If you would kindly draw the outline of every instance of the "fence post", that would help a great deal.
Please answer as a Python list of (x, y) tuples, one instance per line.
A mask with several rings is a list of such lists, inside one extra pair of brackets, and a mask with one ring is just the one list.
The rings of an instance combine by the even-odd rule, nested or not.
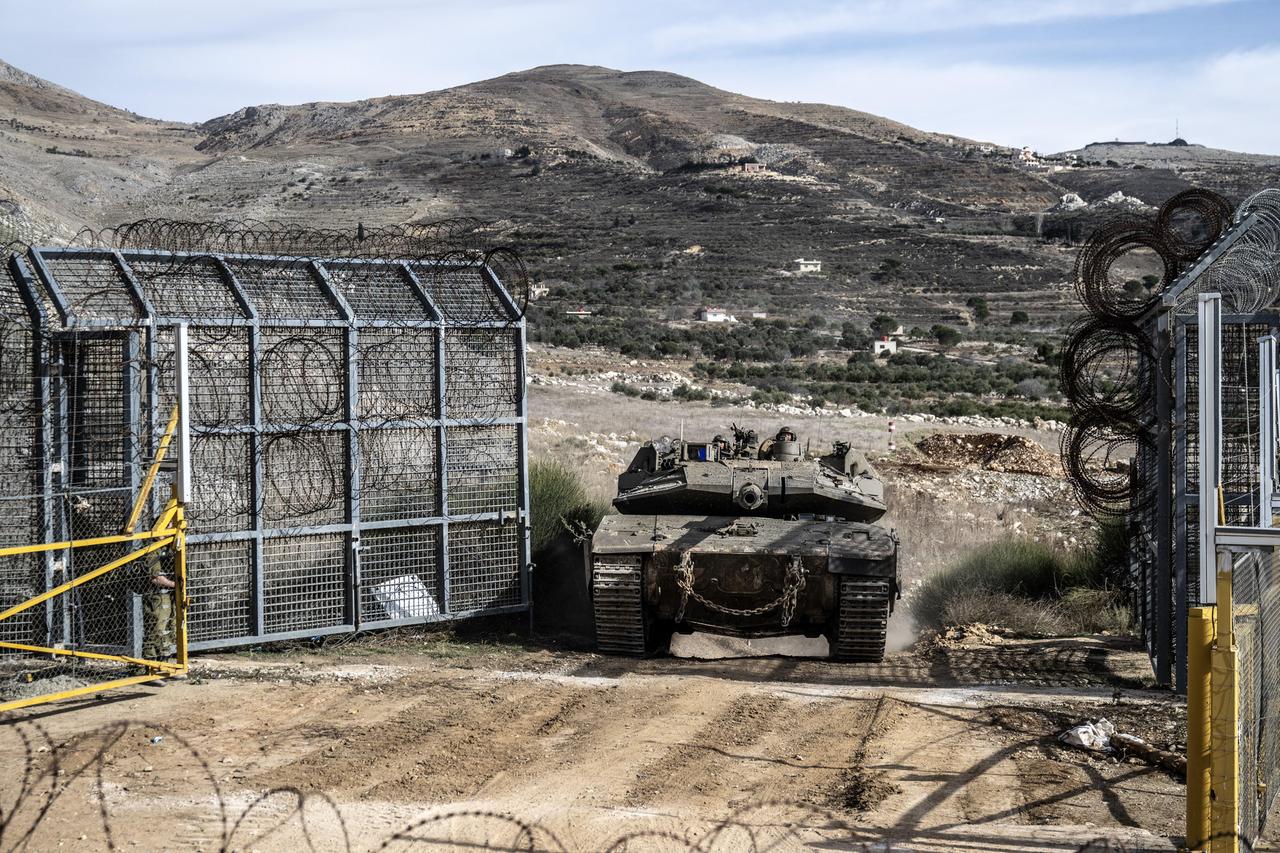
[(1272, 504), (1275, 475), (1276, 436), (1275, 387), (1276, 338), (1269, 334), (1258, 338), (1259, 364), (1258, 424), (1259, 480), (1257, 523), (1259, 527), (1271, 527), (1273, 519)]
[(189, 396), (188, 329), (186, 322), (174, 325), (175, 367), (175, 383), (178, 417), (175, 437), (178, 443), (177, 465), (173, 492), (178, 507), (172, 523), (178, 531), (174, 544), (174, 563), (176, 586), (174, 591), (175, 647), (175, 659), (185, 674), (188, 663), (188, 614), (190, 601), (187, 566), (185, 506), (191, 500), (191, 450)]
[(1213, 642), (1213, 607), (1189, 608), (1186, 646), (1187, 686), (1187, 736), (1186, 847), (1191, 851), (1204, 851), (1208, 849), (1210, 817), (1211, 766), (1211, 717), (1210, 708), (1211, 686), (1211, 654)]
[(1233, 628), (1232, 585), (1232, 557), (1230, 551), (1222, 550), (1217, 553), (1217, 576), (1216, 637), (1212, 650), (1211, 750), (1212, 798), (1211, 817), (1212, 853), (1239, 853), (1239, 701), (1237, 670), (1237, 656)]

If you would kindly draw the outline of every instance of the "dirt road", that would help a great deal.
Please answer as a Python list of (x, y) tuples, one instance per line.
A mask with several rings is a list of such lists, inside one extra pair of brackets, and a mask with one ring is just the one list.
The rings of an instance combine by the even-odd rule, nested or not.
[(1068, 723), (1103, 715), (1154, 741), (1178, 738), (1181, 707), (1141, 687), (1142, 655), (1114, 641), (1090, 640), (899, 653), (876, 668), (783, 658), (627, 661), (523, 644), (444, 640), (373, 649), (355, 643), (334, 651), (201, 660), (187, 683), (14, 716), (0, 725), (0, 808), (6, 816), (0, 850), (440, 850), (457, 848), (567, 850), (1078, 850), (1099, 837), (1133, 850), (1170, 850), (1181, 820), (1183, 785), (1160, 771), (1065, 750), (1052, 739)]

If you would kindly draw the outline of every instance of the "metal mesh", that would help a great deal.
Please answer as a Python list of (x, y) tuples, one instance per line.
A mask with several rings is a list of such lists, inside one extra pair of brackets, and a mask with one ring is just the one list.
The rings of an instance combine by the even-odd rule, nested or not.
[(344, 625), (346, 562), (346, 539), (341, 534), (327, 534), (265, 539), (263, 543), (263, 566), (265, 628), (267, 633), (286, 633)]
[(323, 291), (317, 274), (310, 264), (287, 261), (262, 261), (230, 258), (227, 263), (237, 281), (245, 291), (261, 318), (283, 320), (301, 319), (318, 320), (338, 320), (342, 317), (337, 308)]
[(91, 257), (56, 255), (46, 259), (45, 266), (56, 282), (71, 312), (79, 318), (139, 318), (141, 313), (129, 288), (128, 281), (114, 257), (108, 253)]
[(418, 320), (424, 321), (433, 319), (422, 300), (413, 290), (409, 274), (401, 264), (367, 264), (355, 265), (325, 264), (325, 270), (330, 280), (343, 296), (358, 320), (392, 320), (403, 323)]
[[(120, 257), (106, 250), (35, 250), (29, 262), (49, 274), (52, 289), (33, 280), (27, 297), (37, 305), (55, 303), (55, 290), (72, 309), (70, 316), (53, 315), (46, 337), (33, 340), (20, 282), (0, 275), (0, 329), (4, 399), (21, 399), (0, 413), (0, 475), (0, 507), (9, 537), (20, 543), (119, 533), (177, 399), (174, 321), (188, 322), (192, 494), (187, 510), (193, 648), (218, 646), (524, 606), (525, 530), (521, 481), (524, 409), (520, 320), (485, 267), (472, 261), (440, 263), (291, 259), (146, 252), (131, 244)], [(0, 636), (46, 634), (110, 645), (137, 641), (134, 592), (98, 590), (0, 626)], [(64, 566), (42, 558), (0, 564), (0, 596), (21, 600), (121, 552), (80, 552)], [(41, 405), (30, 358), (38, 343), (48, 351), (49, 404)], [(149, 523), (168, 497), (172, 474), (162, 469), (143, 524)], [(36, 437), (47, 428), (49, 458), (63, 466), (46, 485)], [(450, 524), (442, 503), (448, 487), (447, 515), (484, 519)]]
[(1280, 556), (1272, 549), (1248, 549), (1233, 554), (1232, 587), (1233, 618), (1239, 681), (1239, 814), (1241, 837), (1248, 850), (1260, 838), (1280, 780), (1280, 684), (1280, 562)]
[(438, 616), (442, 610), (439, 599), (439, 528), (432, 526), (369, 531), (362, 536), (360, 553), (362, 573), (362, 590), (360, 603), (362, 623), (368, 624)]
[(336, 422), (343, 416), (345, 389), (343, 362), (344, 344), (340, 332), (330, 330), (269, 328), (263, 330), (258, 372), (260, 376), (263, 419), (269, 424), (290, 425), (309, 425)]
[(440, 515), (437, 430), (433, 428), (364, 430), (359, 435), (361, 458), (361, 518), (367, 521), (407, 520)]
[(141, 290), (159, 316), (177, 318), (200, 317), (211, 319), (242, 319), (246, 316), (218, 262), (212, 258), (198, 257), (185, 259), (180, 263), (175, 263), (167, 257), (131, 254), (126, 253), (123, 257), (130, 267)]
[(472, 523), (451, 525), (449, 529), (449, 547), (450, 569), (448, 583), (450, 610), (456, 613), (516, 605), (522, 602), (521, 577), (518, 569), (519, 529), (517, 524)]
[[(35, 441), (39, 424), (33, 368), (33, 334), (15, 282), (7, 269), (0, 269), (0, 546), (13, 546), (39, 541), (42, 533), (41, 502), (32, 497), (33, 488), (45, 466)], [(0, 609), (8, 609), (42, 590), (44, 584), (44, 558), (32, 556), (0, 560)], [(29, 642), (35, 635), (37, 611), (29, 611), (0, 623), (0, 641)], [(0, 664), (16, 655), (0, 650)]]
[(253, 603), (255, 596), (252, 568), (252, 543), (248, 541), (209, 542), (192, 545), (188, 550), (188, 573), (192, 580), (190, 586), (193, 601), (189, 616), (191, 638), (196, 641), (241, 637), (252, 633), (254, 624)]
[(509, 512), (519, 507), (519, 473), (515, 426), (478, 426), (474, 427), (450, 427), (445, 435), (448, 454), (448, 502), (450, 515)]
[(1258, 434), (1258, 360), (1257, 339), (1271, 330), (1267, 324), (1224, 323), (1222, 327), (1221, 438), (1222, 467), (1221, 474), (1227, 523), (1250, 525), (1257, 523)]
[(464, 321), (506, 321), (513, 318), (502, 304), (495, 290), (490, 284), (481, 265), (431, 264), (411, 264), (412, 271), (444, 319)]
[(205, 533), (229, 532), (251, 528), (253, 514), (251, 482), (250, 436), (242, 434), (197, 434), (193, 436), (191, 453), (192, 475), (192, 495), (187, 507), (188, 521), (192, 528)]
[(262, 514), (267, 528), (288, 528), (340, 523), (345, 515), (343, 482), (345, 478), (345, 452), (342, 435), (336, 432), (300, 432), (270, 436), (263, 443), (263, 498)]
[(446, 413), (451, 419), (472, 418), (483, 419), (515, 416), (522, 390), (519, 386), (518, 363), (519, 352), (510, 329), (464, 329), (447, 331), (445, 338), (445, 365), (464, 364), (473, 366), (474, 378), (470, 381), (446, 382)]
[(373, 328), (360, 330), (358, 347), (360, 391), (358, 401), (358, 415), (364, 421), (427, 420), (438, 416), (437, 389), (438, 385), (436, 347), (438, 332), (434, 329), (400, 328)]

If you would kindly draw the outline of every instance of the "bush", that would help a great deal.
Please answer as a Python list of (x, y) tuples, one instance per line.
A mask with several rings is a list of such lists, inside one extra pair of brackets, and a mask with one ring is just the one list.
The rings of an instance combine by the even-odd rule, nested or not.
[(687, 384), (683, 384), (672, 390), (672, 397), (686, 401), (692, 401), (709, 400), (712, 396), (710, 392), (703, 388), (691, 386)]
[(955, 328), (942, 324), (934, 324), (931, 328), (930, 332), (935, 339), (945, 348), (950, 348), (957, 344), (961, 339), (961, 334)]
[(990, 310), (987, 301), (982, 296), (972, 296), (966, 302), (966, 306), (972, 309), (973, 318), (980, 322), (989, 318), (990, 314)]
[(946, 601), (944, 608), (944, 624), (959, 626), (977, 624), (997, 624), (1001, 627), (1018, 634), (1036, 636), (1058, 635), (1068, 633), (1071, 627), (1059, 614), (1052, 603), (1024, 598), (1006, 593), (979, 590), (960, 592)]
[(871, 331), (877, 335), (890, 335), (898, 328), (899, 324), (895, 317), (885, 314), (879, 314), (874, 317), (870, 324)]
[(608, 510), (607, 503), (590, 499), (576, 473), (562, 462), (538, 459), (530, 462), (529, 469), (530, 507), (531, 513), (531, 546), (535, 562), (541, 562), (559, 543), (572, 538), (568, 528), (579, 530), (594, 530)]
[(1057, 603), (1057, 609), (1062, 619), (1069, 627), (1072, 633), (1094, 633), (1107, 632), (1115, 634), (1129, 633), (1133, 627), (1132, 615), (1129, 609), (1119, 598), (1114, 590), (1075, 587), (1068, 590)]
[(1021, 633), (1035, 635), (1109, 632), (1124, 633), (1131, 629), (1131, 616), (1120, 589), (1127, 541), (1124, 526), (1113, 524), (1100, 527), (1092, 547), (1072, 554), (1026, 538), (1007, 538), (979, 548), (951, 566), (926, 578), (907, 604), (919, 628), (936, 630), (978, 622), (997, 625)]
[(910, 602), (911, 611), (920, 627), (941, 628), (949, 623), (946, 617), (947, 606), (950, 601), (977, 592), (1010, 594), (1026, 599), (1048, 598), (1054, 595), (1065, 572), (1065, 561), (1062, 553), (1038, 542), (1023, 538), (1012, 538), (997, 541), (974, 551), (953, 565), (926, 578)]

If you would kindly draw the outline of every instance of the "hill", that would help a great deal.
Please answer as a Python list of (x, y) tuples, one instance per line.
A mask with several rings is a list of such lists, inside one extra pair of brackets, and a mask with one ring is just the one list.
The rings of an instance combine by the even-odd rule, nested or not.
[[(13, 68), (0, 66), (0, 108), (12, 118), (0, 125), (0, 195), (14, 197), (51, 236), (69, 238), (80, 228), (147, 216), (307, 221), (326, 225), (385, 224), (466, 214), (499, 221), (551, 291), (539, 307), (546, 329), (558, 328), (568, 342), (612, 337), (625, 320), (678, 327), (706, 303), (804, 321), (816, 316), (829, 331), (885, 311), (909, 324), (973, 324), (972, 300), (986, 300), (994, 322), (1026, 310), (1034, 327), (1054, 328), (1072, 308), (1066, 285), (1072, 250), (1056, 240), (1054, 204), (1069, 191), (1093, 202), (1118, 190), (1152, 205), (1193, 182), (1237, 196), (1280, 179), (1280, 158), (1199, 157), (1145, 162), (1090, 147), (1072, 163), (1063, 155), (1023, 164), (1011, 148), (921, 130), (843, 107), (772, 102), (727, 92), (675, 74), (556, 64), (450, 89), (352, 102), (254, 106), (196, 125), (151, 120), (93, 101)], [(605, 322), (568, 331), (557, 305), (588, 304)], [(800, 278), (787, 272), (797, 256), (822, 260), (822, 274)], [(1091, 209), (1070, 212), (1067, 237), (1089, 225)], [(668, 347), (697, 353), (700, 343), (666, 335)]]

